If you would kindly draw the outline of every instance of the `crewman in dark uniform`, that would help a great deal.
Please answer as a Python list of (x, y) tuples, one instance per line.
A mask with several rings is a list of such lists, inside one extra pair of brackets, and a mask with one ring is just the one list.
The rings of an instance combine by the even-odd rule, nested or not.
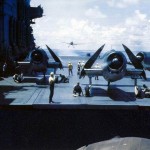
[(81, 68), (81, 64), (79, 60), (77, 67), (77, 75), (80, 75)]
[(91, 96), (90, 91), (91, 85), (86, 85), (85, 90), (85, 95), (86, 97), (90, 97)]
[(61, 83), (69, 83), (69, 79), (64, 75), (60, 74), (61, 79), (57, 82)]
[(81, 96), (81, 92), (83, 96), (83, 92), (81, 87), (79, 83), (79, 82), (74, 86), (73, 93), (74, 94), (79, 94), (77, 95)]

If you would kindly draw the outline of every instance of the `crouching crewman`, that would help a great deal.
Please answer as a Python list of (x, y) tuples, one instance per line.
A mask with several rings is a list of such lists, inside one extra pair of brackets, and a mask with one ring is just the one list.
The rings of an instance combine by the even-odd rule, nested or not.
[(83, 97), (83, 92), (79, 82), (74, 86), (73, 90), (73, 94), (76, 94), (74, 95), (78, 94), (78, 96), (81, 96), (81, 92)]

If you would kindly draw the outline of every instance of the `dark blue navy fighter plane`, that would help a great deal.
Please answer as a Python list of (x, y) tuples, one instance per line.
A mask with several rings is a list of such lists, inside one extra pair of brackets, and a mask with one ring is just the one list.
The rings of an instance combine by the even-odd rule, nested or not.
[(48, 61), (49, 59), (46, 53), (43, 49), (37, 48), (35, 50), (31, 51), (29, 55), (28, 56), (25, 61), (19, 62), (18, 62), (21, 67), (23, 68), (23, 67), (27, 68), (30, 72), (30, 73), (35, 72), (42, 72), (44, 76), (45, 79), (45, 73), (46, 75), (47, 68), (53, 68), (55, 70), (58, 68), (62, 69), (63, 67), (62, 63), (59, 57), (46, 45), (47, 48), (51, 55), (55, 61), (53, 63), (52, 61), (50, 62)]
[(135, 78), (133, 79), (138, 79), (135, 77), (142, 77), (146, 80), (145, 68), (149, 70), (150, 64), (147, 60), (150, 59), (150, 53), (139, 53), (136, 57), (124, 44), (123, 46), (134, 68), (128, 68), (127, 65), (128, 64), (126, 56), (120, 51), (118, 51), (112, 50), (107, 52), (101, 57), (100, 58), (100, 66), (97, 68), (92, 67), (96, 60), (99, 56), (105, 45), (104, 43), (97, 51), (96, 51), (86, 63), (80, 74), (80, 78), (85, 76), (85, 75), (89, 77), (90, 84), (92, 84), (92, 77), (99, 76), (103, 76), (106, 81), (108, 82), (108, 87), (112, 81), (113, 82), (114, 82), (121, 79), (126, 76), (129, 76)]

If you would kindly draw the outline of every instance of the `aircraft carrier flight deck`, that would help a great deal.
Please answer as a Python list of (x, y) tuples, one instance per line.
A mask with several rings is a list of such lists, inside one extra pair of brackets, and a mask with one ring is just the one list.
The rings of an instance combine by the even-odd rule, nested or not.
[[(91, 89), (93, 93), (91, 97), (79, 96), (81, 97), (74, 97), (72, 93), (74, 85), (79, 81), (84, 94), (84, 89), (87, 84), (89, 84), (89, 78), (87, 77), (79, 79), (77, 72), (77, 65), (78, 61), (82, 59), (86, 61), (88, 57), (81, 58), (77, 57), (70, 57), (66, 59), (66, 57), (62, 57), (65, 65), (70, 61), (73, 63), (73, 75), (68, 76), (68, 68), (64, 68), (63, 70), (57, 70), (56, 75), (63, 74), (69, 77), (69, 83), (55, 83), (55, 90), (53, 99), (55, 103), (49, 105), (49, 92), (50, 94), (48, 82), (49, 74), (51, 70), (48, 70), (46, 77), (46, 83), (41, 83), (42, 74), (35, 77), (29, 76), (24, 76), (24, 79), (22, 83), (18, 83), (14, 82), (12, 76), (4, 78), (1, 78), (0, 84), (1, 88), (1, 92), (0, 99), (1, 97), (0, 106), (26, 106), (46, 108), (64, 108), (73, 109), (77, 108), (90, 109), (110, 109), (125, 108), (138, 109), (139, 107), (144, 108), (149, 108), (150, 104), (149, 98), (139, 99), (135, 98), (134, 87), (134, 80), (130, 78), (125, 77), (121, 80), (111, 83), (109, 90), (107, 84), (103, 77), (99, 77), (99, 80), (95, 80), (95, 78), (92, 78), (92, 87)], [(149, 71), (146, 71), (147, 76), (147, 80), (141, 79), (137, 79), (137, 86), (141, 86), (145, 83), (149, 88), (150, 84), (150, 75)]]

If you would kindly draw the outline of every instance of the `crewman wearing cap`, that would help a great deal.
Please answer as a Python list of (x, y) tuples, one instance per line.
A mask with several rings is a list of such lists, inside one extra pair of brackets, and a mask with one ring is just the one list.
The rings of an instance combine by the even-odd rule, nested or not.
[(50, 91), (49, 99), (49, 103), (54, 103), (54, 101), (52, 101), (52, 100), (54, 93), (55, 77), (53, 72), (51, 72), (50, 75), (49, 79)]
[(69, 76), (72, 75), (73, 75), (72, 69), (73, 71), (73, 66), (71, 62), (69, 62), (68, 65)]

